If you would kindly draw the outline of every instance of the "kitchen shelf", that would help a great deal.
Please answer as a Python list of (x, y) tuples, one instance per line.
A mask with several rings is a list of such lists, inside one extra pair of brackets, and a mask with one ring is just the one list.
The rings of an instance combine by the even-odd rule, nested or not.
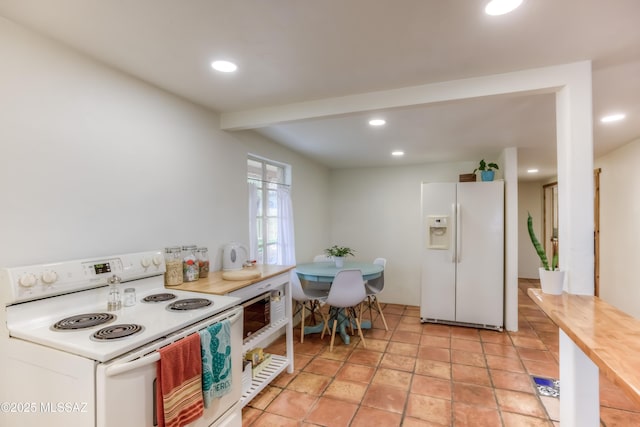
[(284, 356), (272, 355), (269, 365), (262, 369), (261, 372), (254, 377), (250, 386), (247, 391), (244, 392), (241, 398), (241, 406), (243, 407), (247, 404), (274, 379), (290, 365), (290, 359)]
[(270, 338), (273, 339), (275, 335), (274, 334), (281, 328), (285, 326), (289, 323), (289, 318), (284, 318), (255, 334), (251, 335), (251, 337), (245, 340), (243, 344), (243, 353), (260, 346), (265, 340)]
[(243, 341), (242, 349), (243, 359), (246, 353), (254, 349), (268, 347), (273, 341), (284, 333), (286, 346), (285, 355), (271, 354), (271, 359), (266, 366), (261, 367), (260, 371), (252, 378), (250, 385), (242, 384), (246, 389), (242, 394), (240, 401), (242, 408), (246, 405), (262, 390), (281, 373), (286, 370), (289, 374), (293, 372), (293, 346), (292, 307), (289, 267), (278, 274), (235, 290), (228, 295), (240, 298), (241, 304), (259, 297), (263, 297), (267, 293), (271, 293), (270, 309), (271, 324), (266, 328), (251, 335)]

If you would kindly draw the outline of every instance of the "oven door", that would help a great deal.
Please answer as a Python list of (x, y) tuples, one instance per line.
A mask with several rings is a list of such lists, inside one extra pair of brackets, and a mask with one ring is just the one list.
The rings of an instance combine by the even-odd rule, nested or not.
[[(198, 427), (210, 426), (240, 401), (242, 390), (242, 307), (235, 307), (220, 314), (169, 336), (165, 339), (118, 359), (98, 365), (96, 377), (96, 401), (97, 427), (118, 427), (125, 426), (148, 427), (157, 426), (155, 399), (155, 386), (157, 363), (160, 357), (158, 349), (213, 324), (227, 319), (231, 320), (232, 391), (220, 398), (213, 399), (209, 407), (205, 409), (203, 417), (188, 425)], [(241, 425), (241, 419), (232, 425)]]

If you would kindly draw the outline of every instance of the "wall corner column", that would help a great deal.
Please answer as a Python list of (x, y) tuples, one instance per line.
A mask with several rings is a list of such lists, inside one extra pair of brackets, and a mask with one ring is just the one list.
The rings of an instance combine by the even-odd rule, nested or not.
[[(504, 323), (505, 328), (509, 331), (518, 331), (518, 234), (506, 232), (505, 235), (505, 283), (504, 306), (505, 310)], [(505, 181), (505, 230), (518, 230), (518, 161), (517, 148), (513, 147), (505, 148), (502, 154), (503, 174)]]
[(592, 102), (591, 62), (582, 62), (573, 65), (567, 77), (567, 83), (556, 94), (558, 190), (559, 194), (559, 233), (560, 249), (559, 260), (561, 269), (567, 271), (567, 281), (565, 291), (573, 294), (594, 295), (594, 241), (593, 237), (594, 223), (594, 210)]
[[(565, 291), (571, 294), (594, 295), (594, 190), (593, 167), (592, 96), (592, 82), (591, 61), (572, 64), (567, 73), (566, 83), (556, 94), (557, 149), (559, 216), (560, 268), (566, 271)], [(594, 364), (564, 332), (560, 330), (560, 376), (562, 389), (560, 403), (561, 425), (581, 427), (599, 426), (599, 370)]]

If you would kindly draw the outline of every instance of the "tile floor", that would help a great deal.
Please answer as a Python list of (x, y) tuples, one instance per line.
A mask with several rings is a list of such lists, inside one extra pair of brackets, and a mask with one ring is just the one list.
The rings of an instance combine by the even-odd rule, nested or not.
[[(374, 322), (374, 328), (365, 331), (366, 350), (356, 335), (347, 347), (338, 337), (333, 352), (328, 352), (329, 337), (320, 340), (319, 334), (306, 335), (304, 344), (299, 343), (299, 328), (295, 337), (295, 370), (293, 374), (283, 373), (243, 409), (243, 425), (252, 427), (271, 426), (491, 426), (559, 426), (559, 402), (557, 398), (538, 395), (531, 380), (532, 375), (558, 379), (558, 329), (526, 295), (526, 288), (540, 286), (535, 280), (521, 280), (519, 294), (519, 329), (517, 333), (480, 330), (469, 328), (419, 323), (419, 307), (388, 304), (383, 308), (390, 330), (386, 332), (378, 318)], [(609, 381), (601, 375), (601, 426), (640, 426), (640, 407)], [(284, 340), (280, 339), (265, 351), (284, 355)]]

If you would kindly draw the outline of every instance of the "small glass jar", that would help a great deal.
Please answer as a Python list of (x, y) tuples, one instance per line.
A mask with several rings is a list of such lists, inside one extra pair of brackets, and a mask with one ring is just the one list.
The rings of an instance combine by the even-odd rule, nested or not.
[(135, 288), (126, 288), (124, 291), (124, 306), (128, 307), (133, 306), (136, 304), (136, 293)]
[(210, 261), (209, 263), (208, 248), (206, 247), (199, 247), (196, 252), (199, 270), (199, 278), (204, 278), (208, 277), (209, 271)]
[(182, 253), (183, 261), (182, 265), (183, 271), (183, 281), (188, 282), (197, 281), (199, 278), (199, 270), (196, 253), (197, 245), (188, 245), (186, 246), (182, 246)]
[(110, 286), (108, 297), (107, 308), (108, 311), (113, 311), (121, 309), (122, 305), (122, 301), (119, 286), (122, 280), (115, 274), (107, 280)]
[(165, 248), (165, 260), (166, 270), (164, 278), (165, 286), (176, 286), (183, 283), (183, 262), (181, 249), (178, 245), (177, 247), (169, 247)]

